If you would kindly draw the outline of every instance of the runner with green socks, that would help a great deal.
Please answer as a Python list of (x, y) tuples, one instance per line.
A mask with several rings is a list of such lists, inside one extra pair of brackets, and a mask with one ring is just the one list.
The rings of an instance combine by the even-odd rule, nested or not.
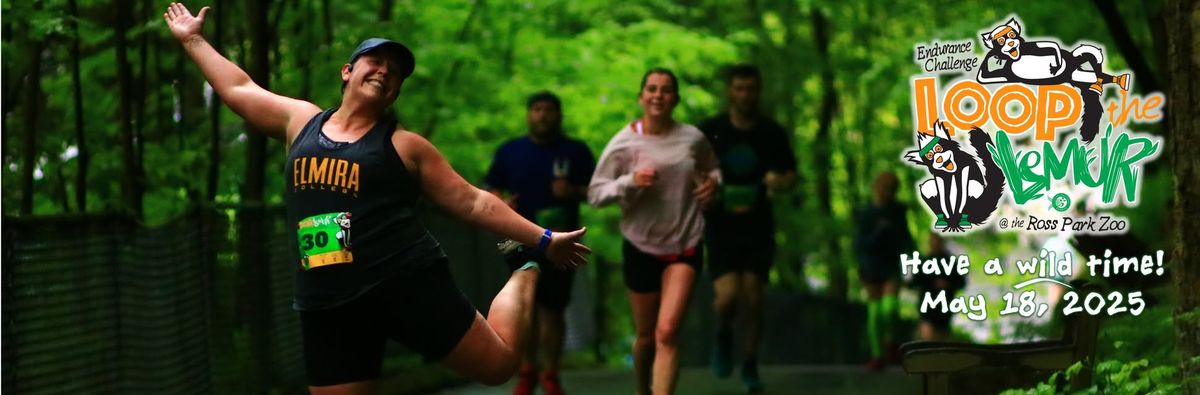
[(889, 363), (898, 362), (897, 348), (895, 340), (898, 306), (897, 294), (900, 277), (899, 255), (903, 253), (911, 253), (915, 248), (906, 217), (906, 208), (895, 200), (899, 182), (894, 173), (886, 172), (878, 175), (873, 184), (873, 203), (858, 210), (856, 214), (856, 226), (855, 249), (858, 255), (860, 279), (867, 293), (867, 339), (871, 354), (866, 367), (870, 371), (879, 371)]

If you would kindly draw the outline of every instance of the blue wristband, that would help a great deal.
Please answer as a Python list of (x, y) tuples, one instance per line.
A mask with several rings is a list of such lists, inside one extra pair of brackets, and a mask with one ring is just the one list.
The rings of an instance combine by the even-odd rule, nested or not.
[(545, 252), (549, 245), (550, 244), (552, 231), (549, 229), (545, 229), (540, 239), (537, 247), (540, 252)]

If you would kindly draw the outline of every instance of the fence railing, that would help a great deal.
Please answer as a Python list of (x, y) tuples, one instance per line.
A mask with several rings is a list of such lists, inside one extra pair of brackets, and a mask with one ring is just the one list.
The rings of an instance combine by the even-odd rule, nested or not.
[[(295, 265), (288, 252), (291, 227), (284, 225), (282, 208), (227, 207), (196, 209), (164, 225), (147, 227), (117, 215), (21, 218), (4, 218), (2, 276), (2, 391), (23, 394), (95, 393), (148, 394), (229, 394), (304, 391), (304, 368), (298, 315), (290, 308)], [(768, 320), (762, 352), (763, 361), (777, 363), (854, 362), (861, 353), (861, 306), (844, 302), (833, 302), (774, 290), (768, 294)], [(569, 310), (566, 348), (611, 360), (625, 354), (633, 327), (621, 328), (625, 310), (619, 265), (596, 257), (587, 269), (578, 273)], [(426, 224), (448, 253), (455, 281), (475, 306), (486, 314), (491, 301), (510, 275), (495, 250), (496, 237), (433, 212), (424, 216)], [(712, 337), (711, 284), (704, 273), (697, 280), (684, 329), (682, 364), (706, 364)], [(398, 346), (388, 345), (390, 358), (417, 359)], [(385, 375), (398, 376), (401, 372), (385, 363)]]

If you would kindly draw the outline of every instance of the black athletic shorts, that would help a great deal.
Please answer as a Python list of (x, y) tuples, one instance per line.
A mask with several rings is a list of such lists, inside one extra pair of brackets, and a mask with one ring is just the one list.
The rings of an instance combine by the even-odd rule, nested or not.
[(674, 263), (680, 263), (690, 265), (698, 274), (702, 264), (704, 250), (703, 241), (699, 242), (696, 246), (681, 254), (673, 256), (656, 256), (642, 251), (627, 240), (624, 240), (622, 249), (623, 255), (623, 271), (626, 287), (635, 292), (642, 293), (657, 292), (661, 290), (663, 272), (668, 265)]
[(558, 269), (552, 265), (544, 264), (540, 264), (541, 272), (538, 282), (535, 295), (535, 301), (538, 306), (557, 312), (564, 311), (570, 300), (574, 276), (574, 271), (567, 271)]
[[(944, 312), (940, 309), (929, 308), (924, 312), (919, 312), (919, 316), (922, 321), (927, 321), (935, 328), (941, 330), (949, 330), (954, 313), (947, 311)], [(959, 292), (955, 289), (942, 289), (931, 287), (923, 287), (918, 290), (918, 295), (924, 295), (928, 293), (935, 295), (945, 290), (947, 299), (953, 298)]]
[(506, 258), (505, 262), (511, 271), (515, 271), (525, 264), (528, 259), (536, 259), (541, 272), (536, 288), (535, 297), (535, 303), (539, 306), (557, 312), (564, 311), (570, 300), (574, 277), (574, 270), (560, 270), (541, 253), (528, 251), (520, 258)]
[(742, 272), (755, 273), (762, 282), (767, 282), (770, 270), (773, 264), (776, 245), (772, 234), (750, 235), (744, 234), (740, 235), (726, 231), (722, 232), (711, 232), (706, 239), (709, 256), (708, 265), (711, 278), (715, 280), (724, 274), (732, 272)]
[(475, 319), (476, 309), (456, 286), (444, 260), (412, 273), (397, 275), (377, 285), (365, 294), (342, 305), (329, 309), (300, 311), (307, 376), (310, 386), (323, 386), (376, 379), (380, 374), (386, 340), (391, 339), (399, 342), (431, 361), (440, 360), (452, 350), (466, 333)]

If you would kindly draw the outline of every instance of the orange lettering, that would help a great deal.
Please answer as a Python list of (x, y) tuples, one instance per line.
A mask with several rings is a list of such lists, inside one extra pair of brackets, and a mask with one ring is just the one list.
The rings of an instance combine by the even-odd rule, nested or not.
[(1038, 99), (1039, 122), (1036, 127), (1035, 139), (1045, 141), (1054, 141), (1057, 129), (1071, 126), (1077, 122), (1081, 112), (1082, 100), (1078, 92), (1069, 87), (1062, 85), (1039, 85), (1038, 90)]
[(309, 157), (309, 177), (307, 181), (309, 183), (319, 183), (317, 184), (325, 183), (328, 164), (328, 158), (321, 158)]
[[(974, 81), (962, 80), (952, 85), (947, 92), (942, 111), (947, 115), (947, 120), (957, 129), (968, 130), (976, 126), (981, 126), (987, 122), (988, 114), (987, 108), (991, 97), (990, 93), (980, 84)], [(973, 102), (973, 113), (964, 113), (962, 109), (962, 102), (970, 98)]]
[[(1019, 85), (1005, 85), (994, 94), (989, 114), (996, 126), (1008, 133), (1021, 133), (1030, 129), (1034, 125), (1035, 105), (1035, 99), (1031, 90)], [(1007, 104), (1014, 101), (1020, 104), (1021, 108), (1016, 116), (1011, 116), (1007, 109)]]

